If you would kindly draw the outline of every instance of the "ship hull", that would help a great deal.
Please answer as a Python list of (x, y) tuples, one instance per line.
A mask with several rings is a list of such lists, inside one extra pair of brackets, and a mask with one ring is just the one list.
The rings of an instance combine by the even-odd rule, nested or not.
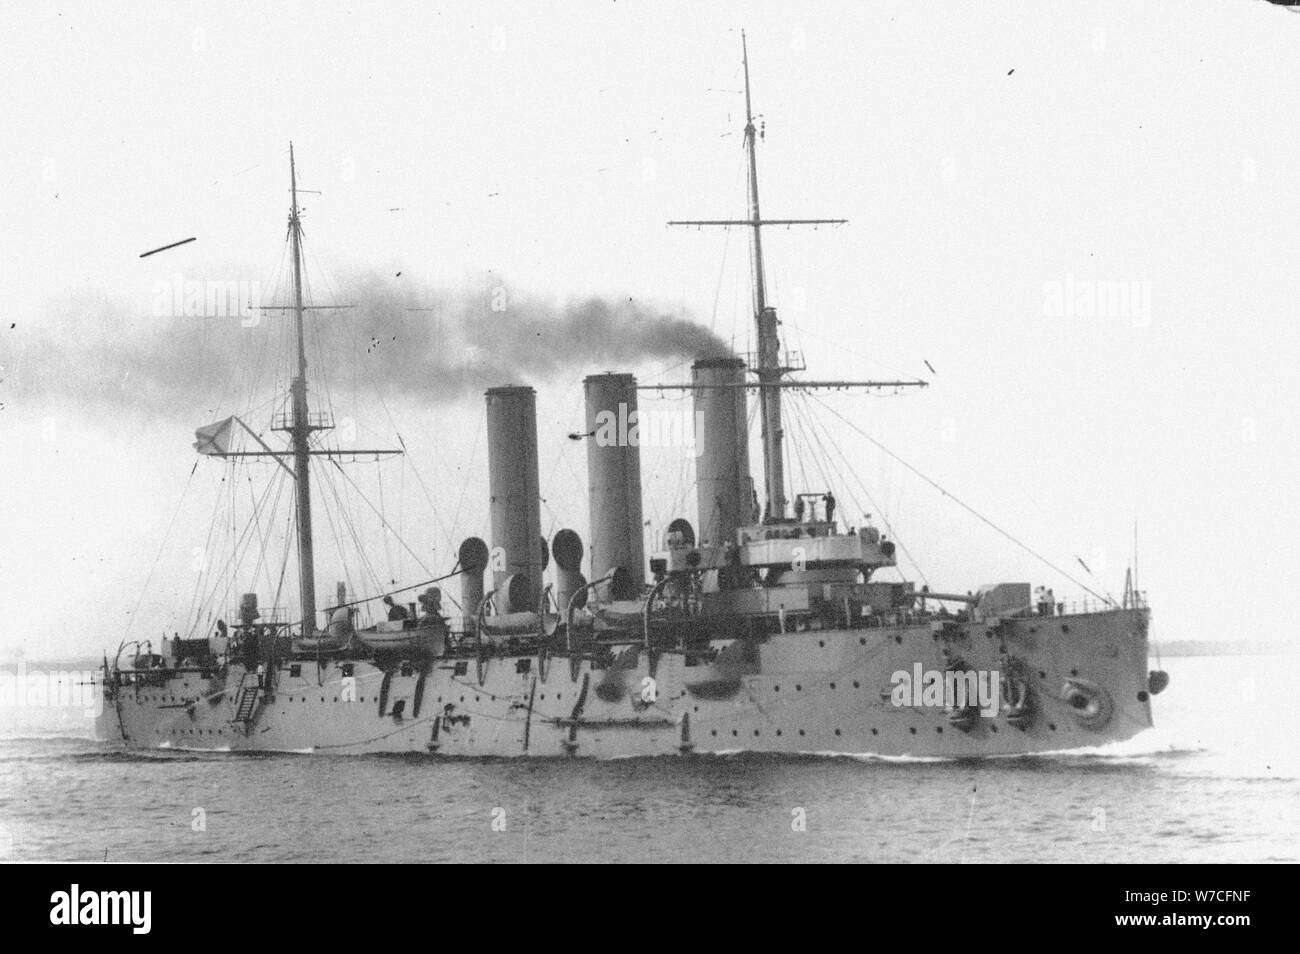
[[(1095, 613), (1028, 618), (942, 630), (931, 621), (892, 627), (809, 630), (771, 635), (750, 645), (725, 640), (713, 662), (630, 646), (603, 665), (588, 659), (526, 655), (436, 659), (421, 665), (289, 658), (276, 666), (256, 704), (241, 706), (241, 693), (258, 678), (236, 662), (206, 675), (195, 670), (111, 674), (98, 727), (101, 739), (131, 748), (338, 754), (425, 753), (455, 757), (621, 757), (744, 751), (960, 758), (1022, 754), (1094, 746), (1131, 737), (1152, 725), (1147, 666), (1147, 610), (1117, 610)], [(996, 714), (954, 713), (952, 706), (899, 704), (898, 674), (953, 668), (956, 659), (964, 669), (1013, 674), (1028, 691), (1024, 711), (1002, 704)], [(1082, 705), (1071, 689), (1082, 685), (1099, 694), (1102, 711)]]

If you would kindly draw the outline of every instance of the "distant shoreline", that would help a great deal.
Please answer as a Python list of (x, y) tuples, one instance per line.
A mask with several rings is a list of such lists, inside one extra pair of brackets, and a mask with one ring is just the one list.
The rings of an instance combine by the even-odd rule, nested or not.
[(1174, 640), (1166, 642), (1152, 643), (1149, 654), (1176, 657), (1207, 656), (1246, 656), (1295, 654), (1300, 647), (1294, 643), (1243, 641)]

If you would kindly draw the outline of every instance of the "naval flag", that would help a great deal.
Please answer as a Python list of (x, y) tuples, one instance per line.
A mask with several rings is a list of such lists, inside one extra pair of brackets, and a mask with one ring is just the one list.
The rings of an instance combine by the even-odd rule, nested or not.
[(231, 440), (232, 425), (235, 417), (230, 417), (221, 421), (199, 428), (195, 432), (196, 440), (193, 445), (194, 449), (201, 455), (219, 455), (227, 453)]

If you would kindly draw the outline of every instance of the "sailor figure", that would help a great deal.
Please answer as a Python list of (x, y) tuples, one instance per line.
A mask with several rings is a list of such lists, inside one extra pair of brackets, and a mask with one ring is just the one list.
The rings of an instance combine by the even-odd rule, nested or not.
[(418, 597), (423, 613), (420, 620), (428, 622), (445, 622), (441, 609), (441, 592), (439, 587), (430, 587)]

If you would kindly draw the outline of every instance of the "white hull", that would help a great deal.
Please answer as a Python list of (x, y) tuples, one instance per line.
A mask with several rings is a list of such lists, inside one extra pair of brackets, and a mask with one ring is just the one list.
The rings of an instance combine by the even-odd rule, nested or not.
[[(251, 718), (236, 720), (242, 665), (232, 664), (222, 681), (196, 672), (125, 674), (98, 723), (101, 738), (134, 749), (307, 752), (327, 754), (416, 753), (471, 757), (558, 756), (615, 757), (744, 751), (962, 757), (1018, 754), (1093, 746), (1130, 737), (1153, 725), (1147, 689), (1147, 610), (1115, 610), (1100, 613), (1016, 619), (1003, 636), (981, 623), (968, 624), (961, 638), (938, 638), (927, 623), (905, 626), (805, 631), (775, 635), (757, 643), (746, 664), (691, 665), (681, 654), (660, 654), (653, 669), (655, 702), (641, 702), (650, 667), (646, 652), (633, 646), (605, 669), (555, 656), (541, 673), (537, 656), (440, 659), (420, 668), (379, 668), (366, 661), (285, 660)], [(888, 696), (893, 672), (944, 668), (946, 646), (971, 669), (999, 670), (1004, 645), (1031, 690), (1032, 714), (1016, 726), (1002, 713), (959, 728), (942, 707), (899, 707)], [(1088, 724), (1062, 695), (1062, 687), (1076, 678), (1100, 687), (1110, 702), (1105, 722)], [(345, 686), (344, 665), (351, 667), (353, 683)]]

